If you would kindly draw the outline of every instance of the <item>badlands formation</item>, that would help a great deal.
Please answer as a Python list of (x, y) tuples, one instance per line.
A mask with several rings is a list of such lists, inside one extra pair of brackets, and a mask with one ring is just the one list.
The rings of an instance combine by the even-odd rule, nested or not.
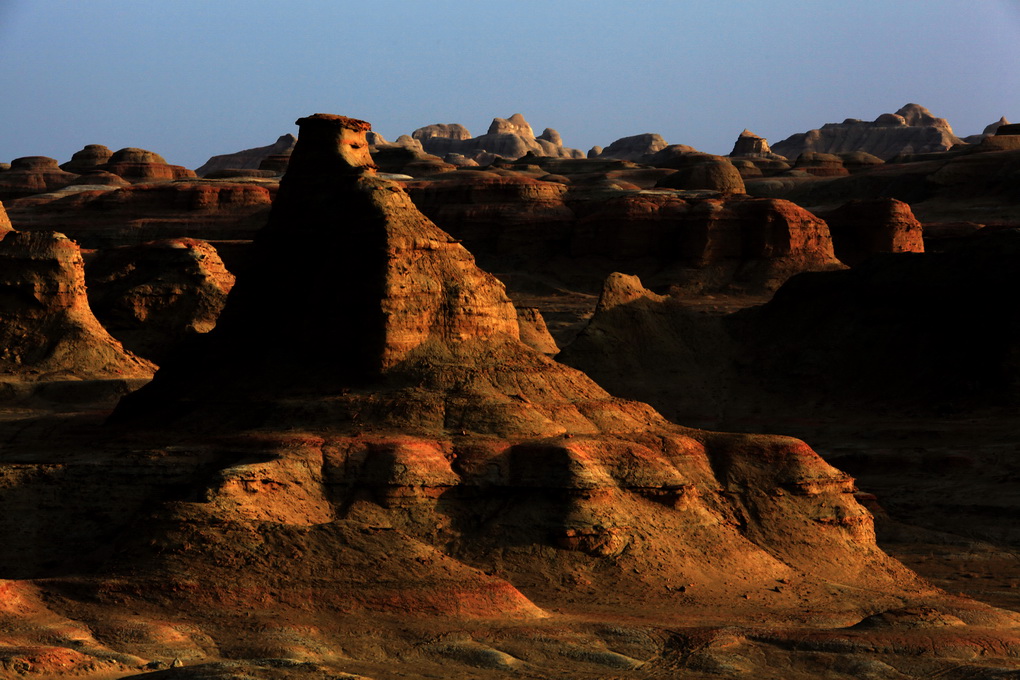
[(921, 106), (909, 105), (872, 123), (849, 121), (774, 144), (745, 129), (726, 158), (642, 133), (582, 154), (549, 128), (538, 137), (520, 114), (497, 120), (478, 138), (458, 124), (428, 125), (389, 143), (359, 119), (315, 113), (272, 145), (214, 157), (194, 174), (149, 151), (88, 145), (66, 163), (39, 157), (15, 159), (0, 174), (0, 520), (0, 678), (219, 680), (313, 678), (1011, 678), (1020, 673), (1020, 550), (1016, 408), (1020, 400), (1020, 327), (1008, 303), (1020, 293), (1019, 133), (1004, 120), (963, 141)]

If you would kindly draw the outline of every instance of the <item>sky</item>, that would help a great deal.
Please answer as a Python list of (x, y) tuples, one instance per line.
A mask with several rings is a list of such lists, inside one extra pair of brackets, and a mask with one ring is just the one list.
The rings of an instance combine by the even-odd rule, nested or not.
[(462, 123), (475, 135), (485, 133), (492, 118), (522, 113), (538, 133), (548, 126), (559, 131), (566, 145), (584, 150), (647, 131), (710, 153), (727, 154), (744, 127), (775, 142), (790, 135), (849, 118), (871, 119), (913, 101), (948, 119), (958, 136), (973, 135), (1001, 116), (1020, 122), (1020, 0), (742, 0), (519, 0), (496, 2), (485, 0), (0, 0), (0, 162), (34, 154), (65, 161), (87, 144), (145, 148), (192, 169), (212, 156), (273, 143), (281, 134), (296, 133), (295, 119), (317, 112), (341, 114), (369, 121), (388, 140), (430, 123)]

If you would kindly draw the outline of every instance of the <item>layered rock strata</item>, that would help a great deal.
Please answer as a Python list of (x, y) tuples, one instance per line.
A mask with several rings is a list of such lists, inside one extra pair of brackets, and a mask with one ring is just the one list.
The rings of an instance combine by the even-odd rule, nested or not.
[(173, 239), (144, 244), (103, 250), (89, 262), (86, 272), (90, 306), (101, 323), (131, 351), (159, 363), (175, 347), (193, 334), (209, 332), (214, 326), (236, 278), (225, 267), (216, 250), (209, 243), (193, 239)]
[(945, 151), (963, 142), (954, 135), (951, 127), (945, 119), (935, 117), (925, 108), (916, 104), (907, 104), (894, 114), (883, 114), (871, 122), (848, 118), (842, 123), (829, 123), (818, 129), (796, 134), (772, 145), (772, 151), (794, 160), (804, 152), (838, 153), (842, 152), (863, 151), (885, 160), (904, 154)]
[(512, 160), (519, 158), (530, 152), (540, 156), (584, 158), (583, 152), (565, 147), (559, 134), (555, 130), (547, 129), (540, 135), (536, 137), (531, 126), (518, 112), (508, 119), (494, 118), (485, 136), (471, 137), (469, 131), (460, 124), (432, 124), (416, 130), (410, 136), (420, 142), (425, 152), (442, 157), (454, 154), (478, 160), (485, 156), (489, 162), (495, 156)]
[(21, 381), (148, 378), (155, 368), (152, 364), (131, 354), (102, 327), (91, 312), (86, 295), (83, 260), (77, 245), (60, 233), (7, 231), (0, 241), (0, 348), (0, 371), (5, 379)]

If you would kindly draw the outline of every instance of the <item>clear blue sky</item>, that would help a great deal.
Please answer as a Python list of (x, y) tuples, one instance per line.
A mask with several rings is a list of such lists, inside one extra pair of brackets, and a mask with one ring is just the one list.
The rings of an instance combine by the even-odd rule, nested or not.
[(0, 0), (0, 162), (27, 155), (48, 155), (62, 162), (87, 143), (147, 148), (192, 169), (213, 155), (272, 143), (280, 134), (295, 132), (294, 119), (315, 112), (339, 113), (367, 120), (389, 140), (429, 123), (459, 122), (481, 135), (493, 117), (521, 112), (536, 129), (556, 128), (568, 146), (584, 149), (645, 131), (713, 153), (727, 153), (745, 126), (772, 141), (849, 117), (871, 119), (913, 101), (948, 119), (960, 136), (976, 133), (1001, 116), (1020, 122), (1020, 0), (839, 1), (529, 0), (490, 2), (483, 0), (264, 0)]

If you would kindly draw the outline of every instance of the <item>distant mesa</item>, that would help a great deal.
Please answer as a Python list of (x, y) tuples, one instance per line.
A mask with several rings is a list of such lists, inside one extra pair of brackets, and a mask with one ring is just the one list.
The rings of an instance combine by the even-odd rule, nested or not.
[(885, 161), (901, 154), (914, 154), (944, 151), (964, 142), (954, 135), (951, 127), (945, 119), (936, 117), (923, 106), (911, 103), (906, 105), (893, 114), (881, 114), (873, 123), (856, 119), (848, 119), (841, 123), (828, 123), (818, 129), (796, 134), (772, 145), (772, 151), (790, 159), (795, 159), (805, 152), (835, 153), (864, 151)]
[(215, 171), (238, 169), (259, 169), (264, 161), (270, 157), (279, 156), (289, 156), (296, 142), (296, 137), (289, 133), (279, 137), (276, 142), (270, 145), (248, 149), (233, 153), (213, 156), (204, 164), (195, 170), (197, 175), (203, 177), (207, 176)]
[(471, 138), (469, 131), (461, 124), (433, 124), (415, 130), (411, 136), (420, 142), (425, 152), (444, 158), (449, 155), (454, 154), (487, 165), (495, 156), (512, 161), (529, 154), (561, 158), (583, 158), (583, 152), (563, 146), (562, 140), (558, 132), (548, 128), (537, 138), (532, 127), (519, 112), (507, 119), (494, 118), (486, 134)]

